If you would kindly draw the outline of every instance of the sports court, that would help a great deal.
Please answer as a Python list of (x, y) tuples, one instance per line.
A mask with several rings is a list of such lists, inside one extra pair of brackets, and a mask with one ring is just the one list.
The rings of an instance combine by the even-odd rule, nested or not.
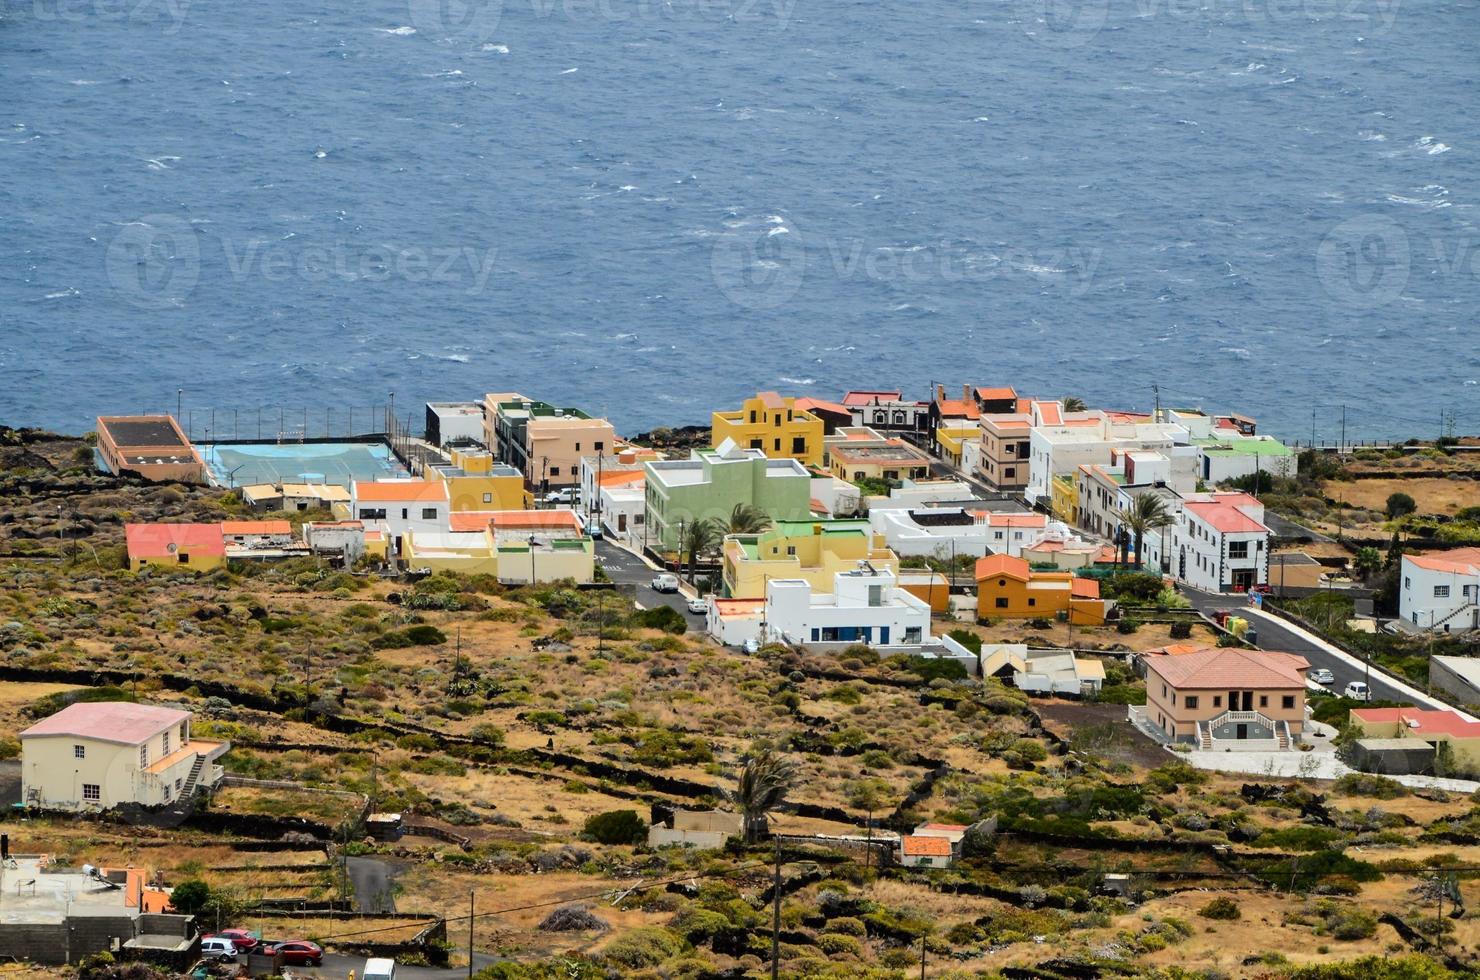
[(207, 465), (213, 484), (231, 487), (255, 484), (308, 483), (336, 484), (347, 488), (355, 480), (368, 481), (405, 477), (409, 474), (392, 455), (387, 445), (370, 443), (327, 443), (261, 444), (207, 444), (198, 448)]

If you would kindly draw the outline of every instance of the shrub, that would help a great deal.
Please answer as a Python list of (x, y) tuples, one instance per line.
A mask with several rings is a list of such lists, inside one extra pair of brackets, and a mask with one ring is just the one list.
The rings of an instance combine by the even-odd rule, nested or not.
[(582, 836), (600, 843), (609, 845), (628, 844), (635, 844), (646, 840), (648, 829), (646, 824), (634, 810), (616, 810), (594, 815), (588, 818), (583, 827)]
[(1191, 637), (1192, 629), (1192, 624), (1189, 622), (1176, 622), (1171, 625), (1169, 633), (1171, 639), (1187, 639)]
[(1390, 519), (1396, 519), (1414, 513), (1417, 509), (1417, 505), (1413, 497), (1406, 493), (1400, 491), (1389, 495), (1385, 504), (1385, 512)]
[(1117, 621), (1116, 628), (1119, 634), (1127, 635), (1136, 633), (1140, 625), (1136, 621), (1124, 618)]
[(682, 953), (684, 949), (684, 942), (672, 931), (658, 927), (639, 927), (619, 936), (605, 948), (602, 955), (608, 962), (631, 969), (638, 969), (656, 966)]
[(831, 933), (824, 933), (818, 937), (817, 944), (822, 951), (830, 956), (845, 954), (856, 956), (861, 955), (863, 951), (862, 942), (854, 936)]
[(856, 937), (862, 937), (866, 935), (866, 928), (861, 919), (849, 916), (842, 916), (829, 921), (827, 928), (829, 932)]
[(1236, 920), (1241, 918), (1241, 912), (1238, 905), (1233, 899), (1226, 897), (1218, 897), (1209, 902), (1199, 910), (1198, 914), (1205, 918), (1217, 920)]
[(183, 914), (197, 914), (210, 904), (212, 897), (212, 891), (207, 883), (199, 879), (189, 879), (175, 886), (170, 896), (170, 905), (176, 911)]
[(687, 628), (685, 617), (669, 605), (659, 605), (651, 608), (639, 611), (633, 614), (632, 621), (637, 627), (656, 629), (673, 634), (683, 634)]

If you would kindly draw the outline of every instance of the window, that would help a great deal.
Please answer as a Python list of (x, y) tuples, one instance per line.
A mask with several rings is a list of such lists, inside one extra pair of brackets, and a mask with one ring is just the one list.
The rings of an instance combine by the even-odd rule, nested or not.
[(1004, 471), (1004, 477), (1010, 479), (1015, 477), (1015, 467), (1006, 467)]
[(555, 477), (560, 475), (560, 467), (551, 467), (549, 471), (549, 476)]
[(1229, 558), (1240, 558), (1248, 558), (1248, 541), (1234, 541), (1229, 543)]
[(409, 508), (401, 508), (401, 519), (404, 520), (408, 519), (409, 515)]
[(188, 564), (189, 560), (189, 555), (184, 552), (179, 552), (177, 555), (177, 562), (183, 564)]
[(189, 740), (188, 727), (188, 722), (182, 722), (179, 729), (179, 735), (182, 745), (188, 744)]
[(782, 423), (782, 416), (778, 412), (773, 419), (774, 427), (780, 427)]
[(1446, 585), (1436, 585), (1433, 589), (1433, 595), (1437, 598), (1447, 598), (1450, 594), (1450, 586)]
[(575, 442), (574, 447), (575, 452), (579, 453), (581, 449), (581, 445), (580, 442)]
[(358, 513), (361, 520), (374, 520), (378, 519), (383, 520), (386, 516), (386, 509), (382, 508), (360, 508)]
[(86, 746), (79, 744), (74, 744), (74, 758), (81, 759), (86, 758)]
[(1036, 607), (1036, 598), (1030, 597), (1028, 600), (1028, 607)]
[(162, 734), (162, 755), (168, 755), (171, 751), (171, 743), (170, 732), (167, 731)]
[(1222, 695), (1214, 695), (1213, 698), (1213, 707), (1218, 708), (1222, 706)]
[(1170, 700), (1171, 704), (1175, 706), (1177, 699), (1177, 695), (1175, 691), (1170, 694)]
[(176, 778), (174, 782), (174, 792), (179, 793), (182, 788), (183, 782), (183, 778)]
[(1404, 588), (1406, 589), (1411, 587), (1411, 578), (1406, 576), (1404, 578)]
[(81, 787), (84, 801), (100, 802), (101, 799), (100, 784), (83, 783)]
[(1282, 697), (1282, 708), (1287, 709), (1294, 709), (1296, 699), (1294, 695), (1286, 695)]
[(140, 768), (147, 768), (149, 761), (149, 753), (147, 745), (141, 745), (139, 751), (139, 764)]
[(757, 421), (757, 413), (752, 410), (749, 414), (749, 420), (750, 424), (755, 424)]
[(1197, 709), (1199, 706), (1199, 696), (1193, 695), (1189, 695), (1184, 698), (1185, 707), (1189, 709)]
[(488, 492), (482, 493), (482, 499), (484, 503), (491, 503), (493, 495)]
[(1163, 697), (1166, 697), (1168, 693), (1168, 689), (1166, 684), (1162, 684), (1162, 693)]
[(1260, 695), (1260, 707), (1268, 707), (1268, 695)]
[(436, 520), (438, 515), (437, 508), (433, 507), (429, 508), (423, 508), (421, 512), (421, 516), (423, 520)]
[(1009, 603), (1007, 597), (999, 597), (995, 599), (995, 608), (1008, 608)]

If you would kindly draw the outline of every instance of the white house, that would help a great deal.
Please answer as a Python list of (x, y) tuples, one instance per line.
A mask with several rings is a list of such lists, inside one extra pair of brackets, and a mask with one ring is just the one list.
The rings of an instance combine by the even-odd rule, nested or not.
[(230, 747), (228, 742), (193, 738), (191, 712), (179, 709), (126, 702), (76, 702), (20, 733), (22, 801), (26, 806), (70, 810), (103, 810), (123, 804), (161, 806), (189, 800), (199, 787), (213, 788), (225, 773), (215, 763)]
[(372, 528), (382, 530), (389, 536), (391, 549), (397, 553), (401, 551), (402, 538), (408, 531), (435, 532), (448, 530), (450, 507), (447, 481), (406, 479), (369, 482), (356, 480), (351, 487), (350, 517)]
[(361, 521), (338, 521), (334, 522), (305, 522), (302, 527), (305, 544), (316, 554), (341, 555), (346, 565), (351, 565), (365, 554), (365, 528)]
[(480, 402), (428, 402), (425, 407), (425, 429), (427, 441), (438, 447), (446, 447), (450, 445), (483, 445), (484, 435), (484, 405)]
[(1422, 630), (1456, 632), (1480, 629), (1480, 547), (1470, 547), (1422, 555), (1403, 555), (1401, 566), (1400, 614), (1407, 623)]
[(1294, 477), (1297, 467), (1297, 458), (1292, 449), (1268, 435), (1248, 436), (1233, 435), (1194, 441), (1199, 457), (1200, 476), (1208, 485), (1217, 485), (1233, 479), (1248, 476), (1258, 471), (1281, 477)]
[(1245, 591), (1268, 582), (1270, 529), (1263, 523), (1264, 507), (1256, 498), (1240, 491), (1190, 494), (1176, 508), (1176, 523), (1165, 531), (1148, 534), (1145, 543), (1147, 567), (1156, 568), (1197, 589), (1209, 592)]
[(902, 480), (901, 485), (891, 488), (887, 497), (874, 497), (869, 500), (870, 509), (909, 509), (945, 501), (961, 501), (973, 499), (977, 496), (970, 484), (962, 480), (933, 478), (920, 480)]
[(1085, 464), (1104, 464), (1110, 462), (1112, 450), (1157, 450), (1171, 458), (1174, 446), (1189, 444), (1187, 429), (1175, 424), (1151, 422), (1142, 417), (1127, 417), (1099, 411), (1068, 413), (1056, 402), (1033, 402), (1033, 422), (1029, 437), (1029, 480), (1024, 492), (1029, 503), (1051, 500), (1053, 477), (1068, 474)]
[(814, 594), (811, 583), (802, 579), (776, 579), (768, 581), (765, 611), (766, 636), (795, 644), (863, 643), (882, 648), (921, 644), (930, 634), (930, 607), (922, 600), (898, 587), (896, 576), (890, 572), (877, 570), (865, 563), (859, 569), (835, 574), (832, 594)]
[(1042, 535), (1050, 523), (1046, 515), (1026, 512), (1006, 513), (950, 507), (903, 509), (870, 507), (869, 520), (873, 532), (884, 535), (887, 544), (897, 555), (932, 557), (943, 559), (964, 555), (977, 556), (1002, 553), (1020, 556), (1022, 549)]

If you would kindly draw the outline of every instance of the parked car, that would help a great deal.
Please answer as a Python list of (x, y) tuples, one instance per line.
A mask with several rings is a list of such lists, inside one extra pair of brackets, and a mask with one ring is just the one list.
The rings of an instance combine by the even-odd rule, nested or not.
[(237, 948), (231, 939), (220, 937), (214, 937), (201, 940), (201, 955), (203, 959), (225, 962), (236, 962), (238, 955)]
[(1347, 684), (1344, 691), (1344, 696), (1348, 698), (1362, 701), (1366, 701), (1370, 700), (1370, 693), (1367, 684), (1361, 681), (1354, 681)]
[(576, 488), (567, 487), (554, 491), (549, 492), (544, 496), (543, 501), (547, 504), (574, 504), (578, 498), (578, 492)]
[(668, 573), (659, 573), (652, 578), (651, 587), (656, 591), (662, 593), (677, 593), (679, 590), (679, 581), (676, 575)]
[(268, 944), (262, 950), (263, 954), (276, 958), (280, 954), (285, 965), (298, 965), (321, 966), (324, 952), (320, 946), (307, 940), (289, 940)]
[(1324, 668), (1314, 668), (1308, 676), (1310, 680), (1322, 685), (1329, 685), (1335, 683), (1335, 677), (1331, 670)]
[(252, 953), (260, 943), (260, 939), (247, 930), (239, 928), (228, 928), (216, 933), (206, 933), (202, 939), (223, 938), (230, 940), (239, 952)]
[(744, 652), (752, 654), (758, 653), (759, 647), (759, 641), (755, 638), (749, 638), (744, 641), (743, 646)]
[(687, 607), (689, 612), (697, 614), (707, 614), (709, 606), (709, 601), (707, 597), (695, 596), (687, 600)]
[(396, 964), (394, 959), (382, 958), (370, 958), (366, 960), (362, 974), (362, 980), (395, 980), (396, 972)]

